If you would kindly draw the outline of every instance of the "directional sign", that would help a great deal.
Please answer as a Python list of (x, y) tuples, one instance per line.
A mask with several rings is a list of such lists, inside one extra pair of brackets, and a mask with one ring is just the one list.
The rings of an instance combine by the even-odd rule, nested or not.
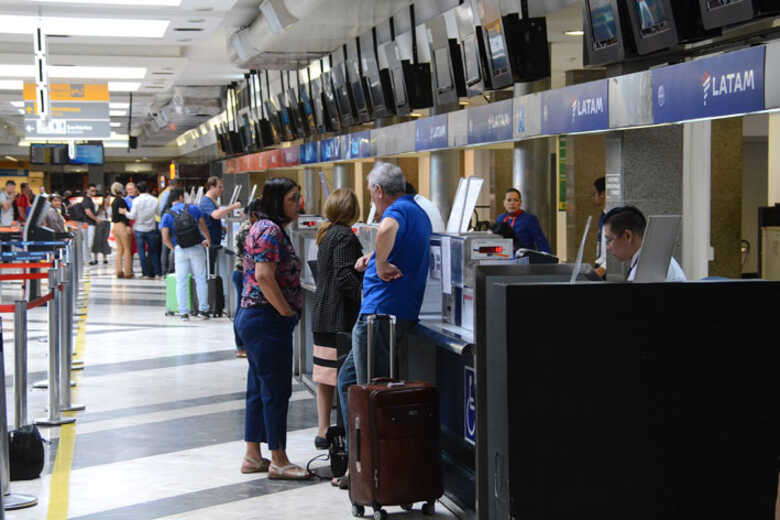
[(36, 89), (34, 84), (24, 84), (25, 136), (28, 139), (107, 139), (111, 136), (110, 124), (109, 101), (110, 97), (107, 84), (54, 84), (49, 87), (50, 108), (48, 118), (44, 120), (39, 119), (37, 113)]

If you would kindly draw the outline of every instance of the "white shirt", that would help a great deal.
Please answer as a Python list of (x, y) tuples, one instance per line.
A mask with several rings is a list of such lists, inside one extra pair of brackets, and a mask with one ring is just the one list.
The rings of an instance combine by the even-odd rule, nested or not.
[(131, 211), (127, 215), (129, 220), (134, 220), (134, 230), (144, 232), (154, 231), (156, 225), (155, 216), (157, 212), (158, 201), (155, 197), (147, 193), (143, 193), (134, 199)]
[[(673, 256), (670, 260), (666, 281), (686, 281), (687, 277), (679, 264)], [(641, 251), (641, 247), (633, 256), (631, 262), (631, 268), (626, 281), (633, 281), (636, 274), (636, 268)]]
[(430, 200), (417, 193), (414, 197), (415, 202), (423, 209), (428, 216), (434, 233), (440, 233), (445, 231), (445, 225), (438, 207)]
[[(14, 220), (13, 217), (13, 207), (9, 206), (8, 210), (2, 209), (0, 211), (0, 225), (5, 226), (11, 226)], [(4, 203), (10, 201), (11, 201), (13, 205), (13, 200), (4, 190), (0, 192), (0, 203)]]

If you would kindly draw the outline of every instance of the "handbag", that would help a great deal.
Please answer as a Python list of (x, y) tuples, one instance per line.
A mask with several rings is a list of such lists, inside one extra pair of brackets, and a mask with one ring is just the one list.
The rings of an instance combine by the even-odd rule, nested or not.
[(44, 441), (36, 425), (25, 425), (16, 430), (9, 431), (9, 454), (10, 480), (14, 481), (19, 480), (31, 480), (39, 477), (42, 471), (44, 464)]

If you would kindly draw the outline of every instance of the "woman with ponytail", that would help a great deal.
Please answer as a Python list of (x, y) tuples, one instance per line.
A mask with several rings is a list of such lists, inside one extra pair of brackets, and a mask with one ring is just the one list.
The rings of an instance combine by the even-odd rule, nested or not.
[(362, 274), (354, 269), (355, 263), (363, 255), (360, 243), (351, 228), (359, 216), (359, 204), (355, 194), (351, 189), (340, 188), (331, 193), (325, 202), (324, 215), (329, 220), (319, 228), (317, 236), (318, 249), (317, 264), (317, 288), (314, 301), (313, 332), (314, 339), (313, 379), (317, 384), (318, 435), (314, 438), (317, 449), (328, 449), (326, 434), (330, 424), (330, 414), (339, 365), (351, 348), (351, 332), (360, 310)]

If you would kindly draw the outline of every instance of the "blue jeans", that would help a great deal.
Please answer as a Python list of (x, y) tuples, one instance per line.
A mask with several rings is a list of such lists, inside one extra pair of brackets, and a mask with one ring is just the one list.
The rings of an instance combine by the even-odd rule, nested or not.
[[(143, 275), (146, 276), (162, 276), (159, 247), (160, 245), (160, 237), (158, 231), (134, 231), (136, 242)], [(148, 254), (152, 264), (152, 272), (150, 272), (147, 263), (147, 255), (145, 247), (148, 243), (149, 250)]]
[(237, 317), (237, 330), (246, 348), (249, 365), (247, 384), (245, 422), (245, 442), (266, 442), (270, 450), (284, 449), (286, 445), (287, 416), (289, 400), (292, 392), (292, 333), (298, 321), (298, 317), (283, 317), (271, 306), (244, 307)]
[(206, 256), (204, 248), (200, 245), (184, 248), (177, 245), (175, 248), (175, 269), (177, 284), (177, 296), (180, 314), (189, 314), (191, 309), (189, 307), (190, 302), (187, 298), (187, 288), (189, 275), (192, 274), (195, 282), (199, 309), (200, 313), (207, 313), (209, 309), (208, 302), (208, 294), (206, 272)]
[(235, 344), (238, 350), (243, 350), (243, 343), (237, 331), (238, 315), (240, 313), (241, 309), (240, 305), (243, 286), (243, 273), (237, 269), (232, 272), (232, 282), (236, 291), (236, 309), (233, 320), (233, 324)]
[[(367, 384), (366, 366), (367, 362), (367, 333), (366, 314), (361, 314), (353, 327), (352, 336), (352, 348), (341, 367), (338, 376), (338, 391), (345, 429), (347, 434), (346, 438), (349, 439), (349, 427), (347, 414), (348, 394), (348, 387), (357, 384)], [(389, 364), (389, 343), (388, 324), (384, 321), (375, 322), (373, 355), (374, 361), (373, 377), (384, 377), (390, 375)], [(409, 320), (398, 319), (396, 325), (396, 344), (397, 346), (404, 336), (417, 322)]]

